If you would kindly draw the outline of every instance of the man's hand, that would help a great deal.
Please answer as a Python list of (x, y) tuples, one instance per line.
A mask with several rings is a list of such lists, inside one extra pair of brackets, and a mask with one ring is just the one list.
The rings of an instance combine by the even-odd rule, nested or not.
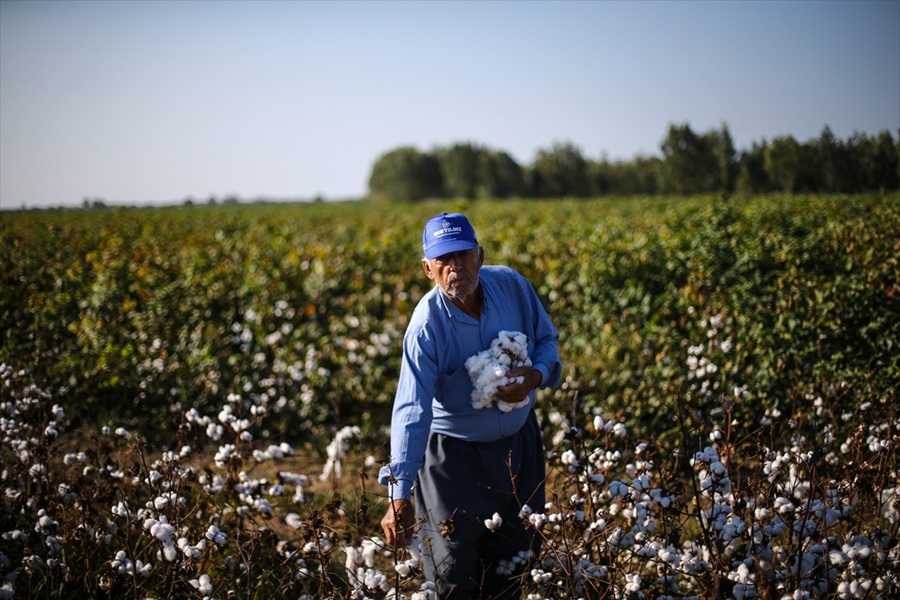
[(495, 398), (512, 404), (519, 403), (525, 400), (530, 392), (536, 388), (541, 384), (542, 378), (541, 372), (536, 369), (529, 367), (517, 367), (507, 371), (506, 376), (511, 379), (522, 376), (525, 380), (521, 383), (512, 383), (497, 388)]
[(393, 500), (381, 522), (385, 535), (388, 546), (393, 547), (405, 547), (409, 546), (411, 537), (414, 532), (415, 520), (415, 513), (412, 504), (406, 500), (399, 499)]

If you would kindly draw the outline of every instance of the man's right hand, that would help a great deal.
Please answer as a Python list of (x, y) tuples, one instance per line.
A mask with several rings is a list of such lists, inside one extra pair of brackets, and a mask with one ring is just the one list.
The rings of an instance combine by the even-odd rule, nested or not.
[(399, 499), (393, 500), (381, 522), (385, 535), (387, 544), (391, 547), (405, 547), (409, 546), (411, 537), (414, 532), (415, 520), (415, 513), (412, 504), (406, 500)]

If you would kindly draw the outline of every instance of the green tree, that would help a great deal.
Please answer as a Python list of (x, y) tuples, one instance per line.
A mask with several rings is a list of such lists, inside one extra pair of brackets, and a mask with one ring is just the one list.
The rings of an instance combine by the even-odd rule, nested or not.
[(897, 189), (900, 185), (900, 160), (898, 156), (895, 143), (889, 131), (885, 130), (872, 139), (864, 159), (865, 176), (868, 187), (873, 190)]
[(895, 151), (894, 155), (896, 176), (897, 176), (897, 188), (900, 189), (900, 129), (898, 129), (898, 134), (897, 139), (895, 143)]
[[(756, 143), (749, 149), (737, 151), (726, 123), (699, 136), (686, 124), (670, 124), (661, 146), (662, 158), (654, 156), (612, 161), (604, 155), (599, 161), (586, 160), (579, 148), (570, 143), (556, 143), (549, 149), (541, 149), (532, 165), (521, 165), (506, 152), (493, 150), (472, 142), (462, 142), (427, 154), (410, 147), (402, 147), (383, 154), (373, 167), (369, 182), (371, 195), (408, 199), (449, 196), (463, 198), (552, 197), (579, 197), (613, 195), (690, 194), (722, 191), (750, 195), (778, 190), (790, 193), (806, 192), (850, 193), (900, 189), (900, 140), (886, 130), (873, 137), (857, 132), (845, 141), (836, 138), (827, 124), (818, 137), (801, 144), (790, 135)], [(91, 208), (94, 204), (88, 198), (84, 205)]]
[(827, 124), (823, 129), (817, 141), (818, 160), (820, 184), (819, 189), (829, 193), (837, 191), (841, 183), (843, 167), (843, 149), (830, 128)]
[(764, 156), (768, 146), (765, 140), (761, 143), (754, 143), (749, 151), (742, 152), (738, 160), (737, 177), (735, 184), (735, 192), (745, 196), (768, 192), (772, 188), (765, 170)]
[(764, 166), (766, 174), (775, 186), (786, 193), (790, 194), (794, 192), (801, 166), (801, 147), (791, 135), (774, 138), (766, 148), (764, 154)]
[(662, 160), (658, 157), (653, 156), (647, 157), (638, 154), (632, 163), (633, 178), (635, 182), (634, 191), (629, 193), (644, 195), (654, 195), (660, 192), (660, 188), (659, 184), (662, 171)]
[(418, 200), (442, 195), (443, 191), (441, 171), (438, 159), (432, 153), (423, 153), (413, 147), (404, 146), (382, 154), (375, 162), (369, 180), (369, 191), (372, 196), (402, 200)]
[(678, 125), (671, 124), (661, 147), (663, 155), (663, 191), (679, 194), (688, 194), (709, 191), (715, 187), (712, 182), (716, 180), (718, 171), (717, 158), (712, 148), (710, 136), (698, 136), (688, 124)]
[(729, 192), (733, 191), (736, 177), (736, 153), (731, 135), (727, 124), (723, 124), (720, 129), (711, 131), (705, 135), (706, 142), (716, 161), (715, 180), (712, 189)]
[(479, 177), (478, 196), (488, 198), (507, 198), (525, 194), (525, 185), (523, 169), (513, 157), (504, 151), (485, 152), (479, 153)]
[(608, 157), (604, 154), (599, 161), (589, 161), (587, 169), (591, 196), (604, 196), (613, 194), (613, 185), (615, 165), (609, 161)]
[(437, 154), (443, 182), (443, 189), (446, 196), (458, 198), (474, 199), (477, 195), (480, 182), (480, 173), (481, 157), (487, 152), (481, 147), (472, 143), (458, 143), (448, 148), (439, 150)]
[(554, 197), (559, 198), (567, 196), (587, 197), (590, 192), (587, 163), (580, 149), (572, 143), (555, 143), (550, 150), (543, 149), (539, 150), (531, 172), (532, 177), (533, 191), (540, 197)]
[(658, 183), (661, 167), (661, 161), (656, 157), (646, 157), (638, 155), (632, 161), (620, 160), (610, 162), (605, 156), (599, 161), (589, 163), (588, 168), (591, 190), (591, 194), (595, 196), (613, 195), (622, 196), (645, 195), (652, 195), (658, 193)]

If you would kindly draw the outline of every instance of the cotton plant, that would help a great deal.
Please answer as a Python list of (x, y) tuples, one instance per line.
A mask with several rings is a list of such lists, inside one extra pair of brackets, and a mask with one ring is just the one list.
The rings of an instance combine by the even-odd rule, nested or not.
[(492, 514), (492, 518), (484, 519), (484, 524), (487, 529), (492, 533), (497, 531), (502, 525), (503, 521), (500, 515), (496, 512)]
[(491, 343), (489, 348), (468, 358), (464, 363), (474, 388), (471, 397), (471, 405), (476, 409), (488, 408), (496, 404), (501, 411), (508, 412), (528, 405), (528, 399), (514, 404), (494, 398), (498, 388), (515, 382), (522, 383), (523, 377), (513, 378), (507, 377), (507, 372), (516, 367), (532, 365), (527, 349), (527, 337), (522, 332), (501, 331)]
[[(254, 513), (268, 517), (273, 514), (273, 507), (268, 498), (290, 493), (290, 488), (295, 487), (295, 500), (302, 503), (302, 485), (307, 480), (306, 476), (279, 471), (279, 482), (270, 482), (264, 478), (253, 478), (244, 470), (238, 470), (245, 461), (239, 449), (252, 441), (252, 435), (244, 435), (252, 423), (237, 418), (235, 409), (239, 407), (255, 415), (252, 403), (244, 403), (240, 395), (232, 394), (218, 416), (219, 424), (231, 432), (228, 436), (237, 443), (224, 443), (219, 446), (213, 460), (215, 467), (225, 469), (231, 473), (224, 477), (211, 468), (201, 472), (193, 468), (182, 468), (179, 463), (192, 452), (189, 446), (183, 446), (177, 451), (164, 451), (159, 459), (149, 464), (147, 471), (135, 480), (156, 493), (140, 511), (132, 512), (124, 501), (112, 507), (111, 514), (124, 518), (127, 524), (135, 521), (143, 525), (142, 529), (159, 545), (157, 557), (160, 562), (197, 561), (209, 556), (210, 547), (225, 547), (229, 542), (228, 532), (216, 525), (209, 525), (205, 531), (193, 533), (186, 527), (176, 530), (170, 523), (181, 520), (186, 503), (183, 497), (175, 493), (185, 479), (195, 479), (205, 492), (212, 497), (230, 490), (242, 504), (225, 510), (239, 517), (249, 517)], [(215, 440), (220, 437), (221, 430), (208, 427), (214, 421), (193, 409), (186, 413), (186, 423), (200, 435)], [(252, 455), (256, 462), (277, 460), (294, 453), (291, 445), (283, 444), (271, 444), (264, 450), (254, 450)], [(83, 456), (73, 455), (66, 458), (75, 465)], [(210, 584), (201, 578), (197, 580), (204, 589)], [(212, 515), (217, 523), (221, 515)]]
[(424, 581), (418, 590), (411, 594), (410, 600), (435, 600), (437, 596), (436, 586), (434, 582)]
[(824, 594), (836, 584), (840, 598), (860, 598), (872, 591), (897, 589), (897, 579), (884, 574), (898, 571), (900, 557), (888, 529), (874, 529), (864, 534), (842, 524), (851, 524), (858, 509), (852, 474), (847, 480), (827, 480), (817, 486), (814, 480), (815, 451), (804, 449), (805, 442), (799, 439), (793, 447), (779, 453), (772, 453), (764, 466), (775, 491), (771, 505), (765, 505), (760, 498), (749, 499), (756, 502), (755, 521), (750, 532), (748, 551), (778, 581), (787, 582), (778, 585), (779, 589), (791, 590), (814, 597)]
[(305, 502), (304, 493), (304, 487), (308, 480), (308, 476), (285, 471), (279, 471), (279, 479), (284, 482), (284, 484), (294, 486), (294, 492), (292, 498), (292, 502), (296, 504), (302, 504)]
[[(0, 364), (0, 438), (3, 450), (0, 483), (3, 487), (4, 512), (17, 507), (4, 515), (5, 530), (0, 532), (0, 537), (4, 542), (4, 552), (0, 552), (0, 566), (7, 583), (0, 590), (0, 595), (15, 594), (15, 584), (24, 573), (31, 577), (47, 576), (63, 577), (70, 571), (62, 551), (66, 537), (70, 532), (65, 530), (59, 499), (71, 496), (67, 486), (55, 485), (52, 480), (53, 473), (47, 461), (50, 447), (56, 443), (65, 425), (65, 411), (57, 404), (53, 403), (53, 394), (33, 384), (18, 386), (16, 381), (27, 376), (26, 370), (18, 371), (6, 364)], [(53, 488), (62, 493), (44, 495), (41, 491)]]
[[(567, 497), (556, 497), (538, 510), (524, 505), (519, 516), (543, 538), (543, 551), (526, 574), (528, 579), (540, 592), (526, 597), (578, 597), (611, 584), (609, 559), (625, 564), (654, 547), (652, 543), (659, 522), (654, 513), (661, 500), (669, 498), (667, 493), (652, 484), (654, 477), (652, 463), (644, 460), (622, 465), (623, 452), (614, 447), (616, 441), (624, 441), (628, 430), (622, 425), (597, 416), (594, 425), (595, 440), (579, 428), (571, 425), (560, 414), (550, 413), (549, 418), (560, 430), (553, 438), (570, 447), (566, 450), (549, 452), (551, 465), (557, 465), (574, 493)], [(638, 578), (619, 588), (624, 596), (639, 596), (642, 579)], [(614, 471), (615, 467), (621, 468), (620, 474)], [(606, 441), (606, 445), (599, 445), (601, 439)]]
[[(898, 524), (897, 419), (869, 418), (876, 404), (893, 402), (892, 397), (841, 406), (840, 384), (809, 390), (796, 398), (805, 415), (768, 406), (744, 424), (715, 407), (761, 399), (751, 381), (738, 381), (729, 361), (740, 344), (724, 334), (725, 318), (703, 320), (706, 335), (701, 343), (685, 342), (685, 392), (709, 400), (701, 405), (708, 419), (694, 423), (687, 448), (667, 449), (633, 436), (627, 406), (610, 416), (595, 406), (582, 427), (568, 421), (576, 416), (548, 407), (541, 418), (547, 434), (550, 472), (546, 505), (523, 505), (519, 517), (544, 540), (539, 556), (511, 555), (497, 569), (521, 574), (526, 599), (613, 597), (631, 600), (712, 597), (847, 600), (896, 598), (900, 594)], [(197, 597), (215, 597), (223, 586), (223, 567), (252, 583), (251, 570), (267, 576), (267, 554), (244, 557), (245, 552), (270, 552), (284, 577), (265, 593), (311, 599), (316, 597), (430, 600), (436, 597), (435, 583), (426, 582), (412, 548), (409, 557), (392, 559), (359, 541), (351, 570), (338, 550), (359, 539), (381, 543), (367, 531), (341, 531), (337, 521), (301, 505), (307, 479), (271, 464), (291, 456), (290, 446), (261, 442), (262, 418), (277, 407), (274, 394), (253, 394), (253, 382), (246, 382), (209, 418), (189, 408), (181, 432), (202, 447), (212, 443), (208, 454), (193, 452), (187, 442), (152, 459), (142, 454), (131, 469), (93, 450), (47, 448), (65, 434), (66, 415), (49, 392), (13, 381), (22, 372), (0, 365), (0, 412), (4, 459), (0, 475), (8, 525), (0, 534), (0, 598), (35, 597), (29, 590), (82, 575), (74, 557), (94, 560), (92, 588), (113, 596), (138, 585), (148, 598), (161, 594), (154, 581), (178, 579), (178, 586)], [(138, 435), (109, 422), (100, 441), (106, 447), (139, 449)], [(246, 535), (262, 519), (283, 523), (287, 532), (266, 531), (267, 544), (248, 544)], [(103, 505), (84, 506), (87, 487), (107, 492)], [(791, 440), (772, 445), (768, 429), (793, 431)], [(309, 368), (300, 362), (279, 367), (300, 379)], [(362, 356), (367, 347), (348, 343), (345, 348)], [(346, 446), (334, 445), (337, 457), (347, 462)], [(279, 473), (270, 482), (253, 469)], [(570, 378), (561, 396), (578, 389)], [(349, 524), (343, 510), (331, 514)], [(210, 464), (192, 468), (205, 456)]]
[[(264, 403), (260, 403), (261, 398), (247, 399), (240, 394), (233, 393), (228, 395), (226, 404), (219, 411), (217, 421), (190, 408), (184, 415), (187, 427), (215, 441), (222, 440), (223, 432), (231, 430), (230, 438), (236, 443), (225, 442), (220, 444), (214, 456), (214, 462), (217, 467), (226, 469), (238, 481), (232, 487), (244, 505), (237, 508), (237, 515), (244, 516), (254, 513), (269, 516), (273, 513), (273, 507), (267, 496), (281, 496), (288, 492), (290, 485), (294, 488), (293, 502), (303, 503), (303, 485), (307, 480), (306, 476), (279, 471), (279, 482), (272, 483), (264, 479), (253, 479), (241, 468), (244, 462), (244, 455), (240, 449), (254, 440), (250, 428), (267, 412)], [(284, 441), (279, 444), (270, 444), (264, 449), (252, 449), (250, 454), (257, 463), (283, 459), (294, 454), (294, 448)], [(200, 477), (206, 491), (216, 493), (224, 491), (226, 480), (217, 474), (213, 474), (211, 480), (207, 474)], [(237, 410), (252, 415), (249, 419), (239, 418)]]
[(149, 577), (153, 569), (153, 564), (145, 564), (139, 560), (133, 560), (129, 558), (124, 550), (119, 550), (110, 564), (111, 568), (118, 573), (145, 578)]
[(363, 595), (367, 592), (387, 592), (391, 590), (391, 577), (376, 567), (375, 562), (375, 556), (379, 549), (384, 547), (383, 541), (376, 537), (363, 539), (359, 547), (346, 545), (343, 549), (345, 554), (345, 569), (349, 581), (354, 582), (356, 593)]
[[(680, 562), (679, 549), (667, 544), (660, 534), (667, 529), (667, 512), (676, 500), (672, 493), (659, 486), (653, 463), (644, 459), (620, 464), (621, 456), (609, 448), (604, 452), (589, 451), (589, 460), (582, 461), (574, 471), (567, 471), (571, 480), (585, 496), (574, 494), (563, 502), (548, 503), (545, 514), (533, 513), (528, 516), (528, 522), (543, 534), (545, 545), (542, 559), (530, 573), (532, 581), (545, 593), (553, 593), (557, 598), (584, 594), (611, 586), (622, 597), (643, 597), (651, 584), (670, 593), (679, 593), (678, 581)], [(606, 478), (590, 471), (605, 463)]]
[[(44, 458), (63, 430), (65, 413), (60, 406), (52, 403), (53, 395), (34, 386), (16, 387), (12, 379), (25, 374), (1, 365), (0, 406), (4, 451), (2, 477), (5, 502), (21, 503), (23, 517), (32, 517), (25, 531), (10, 528), (0, 533), (6, 547), (16, 552), (2, 555), (0, 570), (10, 578), (2, 594), (12, 596), (17, 588), (28, 590), (44, 578), (65, 577), (69, 569), (61, 560), (63, 547), (70, 548), (73, 534), (80, 545), (98, 544), (93, 556), (105, 556), (105, 569), (97, 572), (96, 588), (114, 593), (128, 579), (139, 579), (144, 586), (154, 571), (183, 571), (185, 566), (215, 559), (213, 548), (226, 548), (231, 540), (224, 523), (234, 517), (247, 517), (254, 513), (269, 516), (275, 511), (269, 499), (294, 492), (294, 501), (303, 502), (302, 486), (308, 478), (282, 470), (276, 483), (252, 477), (241, 469), (253, 442), (252, 428), (263, 412), (251, 401), (233, 393), (215, 418), (204, 417), (194, 408), (185, 413), (186, 431), (221, 443), (207, 469), (182, 464), (194, 453), (186, 442), (172, 450), (165, 450), (153, 461), (140, 450), (140, 439), (125, 428), (111, 423), (102, 426), (99, 439), (110, 448), (128, 448), (141, 452), (127, 472), (107, 453), (76, 451), (61, 454), (56, 470)], [(277, 460), (292, 455), (293, 449), (285, 443), (268, 445), (252, 453), (255, 462)], [(314, 548), (324, 557), (308, 569), (312, 576), (326, 564), (330, 541), (320, 538)], [(103, 508), (83, 505), (83, 499), (99, 492), (117, 499)], [(189, 582), (208, 597), (213, 583), (207, 574)], [(30, 490), (51, 491), (39, 501), (27, 497)], [(73, 515), (80, 521), (76, 531), (67, 529)], [(219, 496), (223, 513), (210, 512)], [(243, 502), (234, 508), (232, 498)], [(14, 522), (28, 523), (22, 517)]]
[(337, 478), (340, 478), (342, 471), (342, 462), (350, 448), (350, 440), (361, 436), (361, 429), (357, 426), (346, 426), (337, 431), (334, 438), (328, 445), (326, 449), (328, 457), (320, 477), (323, 481), (328, 480), (332, 475)]
[(189, 580), (189, 584), (204, 598), (210, 598), (214, 589), (210, 575), (203, 573), (198, 578)]
[[(890, 529), (874, 529), (869, 535), (849, 534), (858, 503), (852, 479), (824, 481), (815, 479), (816, 453), (805, 439), (796, 436), (793, 446), (764, 454), (756, 487), (736, 486), (729, 463), (735, 449), (726, 447), (722, 430), (712, 429), (706, 437), (712, 442), (691, 456), (697, 488), (685, 487), (680, 495), (661, 485), (661, 475), (648, 454), (652, 446), (630, 441), (623, 427), (621, 438), (613, 434), (614, 426), (604, 418), (594, 418), (594, 438), (552, 412), (547, 420), (559, 429), (552, 439), (569, 448), (554, 447), (547, 455), (576, 494), (552, 497), (542, 512), (523, 508), (520, 516), (542, 536), (545, 547), (528, 574), (529, 598), (570, 598), (608, 589), (621, 598), (705, 597), (714, 581), (725, 582), (731, 598), (756, 598), (769, 589), (786, 598), (886, 598), (897, 592), (900, 550)], [(867, 426), (856, 439), (877, 461), (892, 441), (882, 432), (900, 424)], [(667, 532), (683, 527), (678, 516), (696, 518), (702, 529), (679, 545), (667, 542)], [(878, 505), (887, 526), (896, 516), (893, 488), (886, 488), (878, 494)]]
[(270, 460), (274, 460), (281, 459), (288, 456), (291, 456), (295, 453), (293, 447), (285, 442), (283, 442), (277, 445), (271, 444), (264, 450), (255, 449), (252, 453), (253, 457), (259, 462), (264, 462)]

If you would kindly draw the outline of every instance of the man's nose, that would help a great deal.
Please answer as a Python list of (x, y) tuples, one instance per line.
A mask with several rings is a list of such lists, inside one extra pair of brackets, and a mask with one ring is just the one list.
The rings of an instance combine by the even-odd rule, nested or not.
[(453, 270), (457, 270), (461, 268), (464, 263), (465, 258), (463, 254), (457, 253), (452, 253), (448, 258), (447, 263)]

